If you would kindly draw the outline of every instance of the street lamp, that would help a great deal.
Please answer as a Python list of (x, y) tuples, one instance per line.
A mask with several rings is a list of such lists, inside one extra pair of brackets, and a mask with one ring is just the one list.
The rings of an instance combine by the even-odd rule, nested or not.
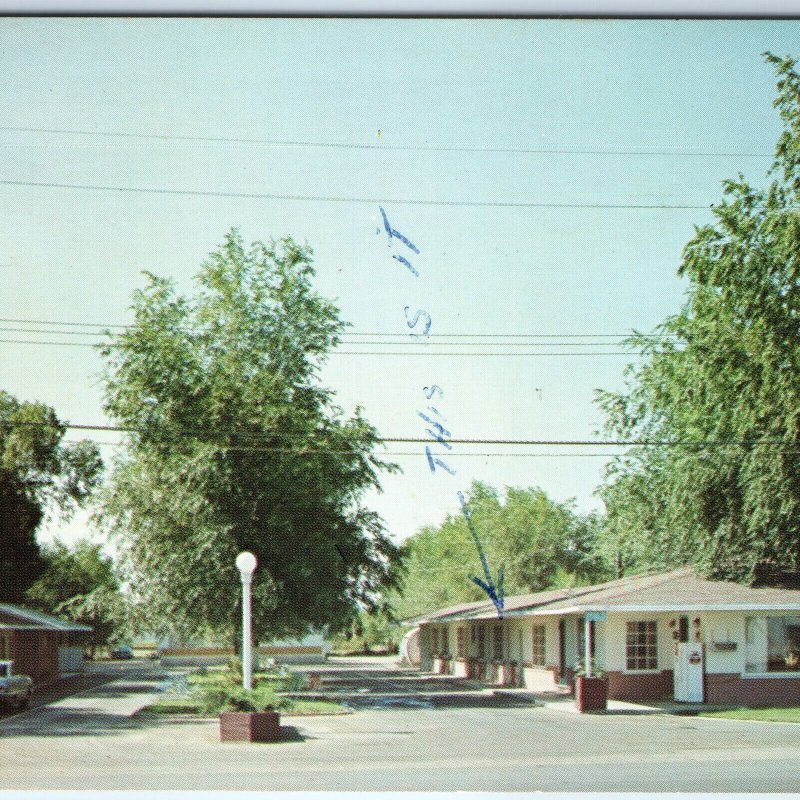
[(257, 565), (256, 557), (251, 552), (245, 551), (239, 554), (236, 559), (236, 565), (241, 574), (242, 588), (243, 650), (242, 654), (243, 686), (245, 690), (252, 690), (252, 644), (251, 621), (251, 587), (252, 577)]

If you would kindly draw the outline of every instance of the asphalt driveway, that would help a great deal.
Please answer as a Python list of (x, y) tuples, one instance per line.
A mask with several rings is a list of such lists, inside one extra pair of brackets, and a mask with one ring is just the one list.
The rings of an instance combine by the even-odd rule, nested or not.
[(288, 732), (284, 741), (272, 744), (219, 743), (217, 721), (125, 714), (159, 683), (130, 676), (127, 690), (121, 681), (84, 696), (72, 712), (82, 716), (78, 726), (63, 718), (57, 726), (44, 708), (0, 722), (0, 784), (4, 789), (261, 790), (405, 790), (568, 791), (795, 792), (800, 771), (800, 725), (755, 723), (675, 717), (663, 714), (593, 716), (572, 714), (502, 697), (492, 700), (480, 689), (447, 679), (392, 671), (385, 663), (346, 659), (325, 669), (325, 685), (334, 692), (362, 698), (363, 704), (351, 716), (282, 718)]

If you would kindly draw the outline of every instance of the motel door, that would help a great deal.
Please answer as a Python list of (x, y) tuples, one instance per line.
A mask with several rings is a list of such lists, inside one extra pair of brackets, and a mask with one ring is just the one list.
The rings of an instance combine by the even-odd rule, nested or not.
[(677, 651), (674, 662), (674, 700), (681, 702), (693, 702), (700, 703), (704, 702), (703, 686), (704, 682), (704, 670), (703, 645), (695, 642), (687, 643), (681, 642), (676, 644)]

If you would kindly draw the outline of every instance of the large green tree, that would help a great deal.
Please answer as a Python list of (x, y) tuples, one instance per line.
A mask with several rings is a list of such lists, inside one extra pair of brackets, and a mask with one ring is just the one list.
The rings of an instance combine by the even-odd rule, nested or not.
[(693, 563), (710, 575), (752, 582), (761, 564), (800, 568), (800, 194), (800, 79), (793, 59), (765, 55), (778, 74), (776, 106), (784, 123), (768, 185), (757, 189), (740, 176), (724, 183), (723, 201), (713, 207), (714, 222), (699, 227), (684, 249), (679, 273), (689, 280), (688, 300), (679, 314), (666, 320), (651, 336), (634, 335), (628, 344), (646, 354), (640, 365), (628, 367), (626, 391), (600, 394), (609, 433), (625, 438), (651, 440), (669, 445), (635, 447), (612, 465), (601, 493), (608, 508), (602, 550), (622, 570)]
[[(577, 513), (572, 502), (556, 503), (539, 488), (506, 488), (504, 496), (486, 484), (475, 481), (468, 492), (468, 506), (473, 523), (490, 567), (494, 573), (503, 566), (505, 595), (538, 591), (556, 585), (588, 582), (605, 576), (603, 565), (593, 553), (597, 520), (593, 515), (585, 516)], [(433, 609), (464, 602), (488, 599), (485, 593), (471, 580), (471, 576), (483, 576), (478, 553), (463, 514), (447, 515), (439, 526), (427, 526), (402, 544), (405, 573), (399, 591), (391, 593), (391, 605), (397, 618), (409, 618)]]
[(379, 485), (379, 471), (393, 468), (375, 455), (377, 433), (358, 409), (347, 419), (319, 378), (319, 369), (344, 328), (336, 306), (313, 291), (311, 250), (289, 239), (246, 247), (234, 230), (200, 268), (193, 297), (180, 295), (171, 281), (147, 273), (147, 286), (134, 295), (135, 324), (106, 345), (105, 409), (128, 430), (126, 450), (116, 463), (103, 503), (103, 519), (119, 537), (138, 608), (146, 609), (153, 629), (171, 628), (189, 634), (235, 635), (240, 615), (240, 583), (234, 560), (240, 550), (251, 550), (260, 561), (253, 582), (254, 633), (257, 637), (301, 631), (310, 624), (340, 627), (360, 604), (372, 604), (380, 588), (391, 583), (395, 551), (378, 516), (363, 505), (364, 492)]
[(60, 513), (65, 518), (86, 501), (102, 473), (102, 463), (95, 445), (88, 442), (64, 443), (65, 426), (58, 419), (53, 409), (39, 402), (21, 402), (6, 392), (0, 392), (0, 601), (22, 604), (27, 590), (46, 568), (36, 538), (38, 528), (49, 512)]
[(127, 604), (121, 592), (112, 559), (102, 551), (102, 546), (83, 539), (75, 543), (71, 548), (59, 541), (43, 546), (41, 554), (46, 565), (44, 572), (25, 593), (29, 603), (45, 612), (63, 615), (75, 621), (92, 627), (92, 633), (88, 636), (92, 658), (98, 645), (104, 644), (113, 638), (123, 638), (127, 632)]

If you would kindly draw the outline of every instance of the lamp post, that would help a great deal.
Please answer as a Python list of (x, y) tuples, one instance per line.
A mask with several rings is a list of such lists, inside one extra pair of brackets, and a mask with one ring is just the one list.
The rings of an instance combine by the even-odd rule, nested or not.
[(245, 690), (252, 690), (252, 643), (251, 620), (251, 590), (252, 576), (257, 564), (256, 557), (251, 552), (245, 551), (239, 554), (236, 559), (236, 565), (241, 574), (242, 588), (243, 649), (242, 656), (243, 686)]

